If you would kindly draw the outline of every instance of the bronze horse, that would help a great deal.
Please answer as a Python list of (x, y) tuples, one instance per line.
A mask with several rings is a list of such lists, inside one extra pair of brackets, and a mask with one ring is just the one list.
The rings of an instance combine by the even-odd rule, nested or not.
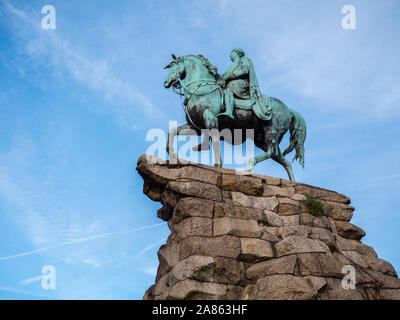
[[(244, 132), (248, 129), (254, 129), (254, 144), (265, 152), (249, 160), (246, 165), (245, 171), (251, 171), (256, 164), (270, 158), (281, 164), (286, 170), (290, 180), (295, 181), (290, 161), (284, 157), (295, 148), (296, 152), (293, 161), (297, 159), (304, 168), (304, 143), (306, 136), (306, 125), (302, 116), (297, 112), (288, 108), (283, 102), (278, 99), (270, 97), (272, 116), (270, 120), (263, 120), (257, 117), (249, 105), (247, 100), (236, 100), (234, 114), (234, 120), (226, 117), (217, 118), (223, 107), (223, 94), (216, 78), (206, 66), (204, 57), (199, 55), (188, 55), (177, 58), (172, 54), (173, 60), (166, 68), (170, 68), (169, 74), (164, 83), (164, 88), (184, 88), (187, 124), (170, 129), (167, 145), (167, 151), (171, 159), (178, 159), (173, 148), (173, 140), (176, 135), (201, 135), (204, 128), (209, 130), (215, 157), (216, 166), (222, 166), (219, 148), (220, 135), (211, 134), (217, 130), (221, 131), (226, 129), (231, 131), (233, 137), (234, 129), (240, 129)], [(284, 135), (290, 128), (290, 145), (282, 154), (279, 145)], [(244, 133), (241, 139), (232, 141), (224, 140), (229, 143), (241, 144), (248, 138)], [(208, 145), (198, 145), (197, 150), (206, 149)]]

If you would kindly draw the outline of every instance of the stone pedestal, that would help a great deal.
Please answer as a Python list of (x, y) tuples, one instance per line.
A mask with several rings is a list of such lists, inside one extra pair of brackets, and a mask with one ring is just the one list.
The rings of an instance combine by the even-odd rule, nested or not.
[[(400, 281), (394, 268), (389, 262), (378, 258), (373, 248), (359, 241), (366, 234), (363, 230), (350, 223), (354, 211), (349, 198), (336, 192), (300, 183), (294, 183), (288, 180), (255, 174), (240, 174), (233, 170), (216, 168), (180, 160), (180, 164), (168, 164), (157, 157), (143, 156), (138, 160), (137, 170), (144, 180), (144, 193), (153, 200), (161, 202), (162, 208), (157, 211), (157, 216), (168, 222), (171, 233), (166, 242), (158, 251), (159, 265), (155, 284), (147, 290), (143, 299), (316, 299), (320, 300), (343, 299), (400, 299)], [(355, 289), (343, 288), (342, 281), (350, 267), (354, 267), (356, 278)]]

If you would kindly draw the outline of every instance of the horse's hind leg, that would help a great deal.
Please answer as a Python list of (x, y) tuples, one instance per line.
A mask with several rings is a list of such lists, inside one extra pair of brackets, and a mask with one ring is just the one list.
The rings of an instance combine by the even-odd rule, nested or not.
[(249, 160), (246, 165), (245, 171), (252, 171), (257, 164), (268, 159), (273, 155), (274, 155), (276, 147), (276, 142), (275, 135), (271, 134), (267, 133), (269, 134), (265, 134), (263, 141), (258, 141), (260, 142), (255, 144), (257, 145), (265, 151), (265, 153), (255, 157)]
[(290, 180), (294, 182), (295, 181), (294, 176), (292, 169), (292, 166), (289, 160), (286, 159), (281, 152), (278, 145), (277, 152), (276, 151), (274, 155), (272, 155), (273, 160), (274, 160), (281, 164), (285, 169), (288, 175)]
[(261, 162), (270, 158), (272, 154), (272, 151), (269, 147), (266, 152), (249, 160), (248, 161), (245, 168), (245, 171), (249, 171), (250, 172), (254, 169), (255, 165)]

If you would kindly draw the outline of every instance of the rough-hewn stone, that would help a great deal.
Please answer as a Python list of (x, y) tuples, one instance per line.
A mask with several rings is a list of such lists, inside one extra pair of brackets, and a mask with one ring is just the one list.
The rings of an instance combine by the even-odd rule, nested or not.
[(259, 237), (262, 231), (258, 224), (256, 220), (246, 220), (228, 217), (222, 217), (224, 218), (214, 219), (214, 231), (213, 233), (215, 236), (227, 234), (236, 236), (241, 237)]
[(298, 270), (299, 274), (304, 275), (326, 276), (342, 278), (344, 276), (341, 272), (342, 268), (342, 264), (338, 263), (334, 256), (329, 253), (302, 253), (297, 255), (298, 257)]
[(350, 221), (353, 215), (354, 208), (348, 205), (342, 204), (343, 203), (326, 202), (326, 214), (330, 217), (336, 220)]
[(224, 201), (226, 202), (215, 202), (214, 217), (217, 218), (226, 217), (224, 216), (247, 220), (248, 219), (253, 219), (259, 221), (263, 220), (263, 210), (255, 208), (248, 208), (237, 206), (235, 206), (233, 202), (229, 200)]
[(187, 279), (177, 283), (165, 296), (159, 297), (163, 300), (176, 299), (182, 299), (205, 300), (225, 300), (227, 296), (228, 290), (228, 286), (224, 284), (215, 283), (199, 281), (194, 280), (190, 279)]
[(247, 269), (245, 273), (246, 273), (247, 278), (252, 279), (257, 279), (265, 277), (269, 275), (278, 274), (293, 274), (297, 259), (296, 254), (287, 256), (275, 259), (264, 261), (254, 264)]
[(262, 194), (264, 190), (262, 180), (260, 179), (249, 176), (229, 174), (222, 174), (222, 180), (221, 187), (226, 190), (237, 191), (250, 195), (254, 195), (256, 196)]
[(212, 227), (212, 220), (207, 218), (199, 217), (192, 217), (188, 218), (173, 226), (173, 230), (180, 239), (185, 238), (189, 236), (212, 236), (213, 232)]
[(361, 294), (357, 289), (344, 289), (342, 286), (342, 281), (341, 279), (329, 278), (325, 278), (327, 283), (327, 287), (321, 295), (321, 299), (326, 300), (363, 300), (363, 296)]
[(265, 198), (259, 197), (248, 196), (240, 192), (231, 192), (233, 203), (238, 206), (246, 207), (263, 209), (270, 210), (275, 210), (275, 209), (278, 205), (278, 201), (275, 196)]
[(342, 248), (342, 250), (347, 251), (356, 251), (361, 254), (366, 255), (377, 257), (375, 250), (371, 247), (356, 240), (346, 239), (339, 236), (338, 235), (338, 240)]
[(251, 295), (250, 294), (250, 299), (265, 300), (308, 300), (315, 299), (317, 295), (317, 291), (313, 287), (305, 278), (301, 277), (297, 277), (292, 275), (283, 274), (281, 275), (273, 275), (257, 280)]
[(267, 224), (269, 226), (276, 227), (280, 227), (284, 225), (284, 220), (276, 213), (272, 211), (268, 210), (264, 210), (263, 213), (263, 222)]
[(184, 239), (180, 242), (179, 255), (180, 259), (183, 259), (191, 255), (200, 255), (217, 256), (233, 258), (237, 258), (240, 254), (240, 240), (239, 238), (227, 235), (215, 237), (206, 237), (196, 236), (188, 237)]
[(336, 228), (339, 235), (345, 238), (356, 240), (359, 240), (366, 235), (364, 231), (360, 228), (348, 222), (344, 221), (337, 221), (339, 220), (335, 221)]
[(300, 183), (299, 183), (295, 185), (296, 192), (307, 196), (313, 196), (311, 197), (321, 198), (322, 200), (342, 203), (346, 204), (350, 204), (350, 199), (344, 195), (336, 192), (304, 184)]
[(180, 222), (184, 219), (188, 217), (196, 217), (213, 218), (214, 202), (208, 200), (195, 198), (185, 197), (186, 198), (181, 198), (174, 209), (172, 218), (175, 225)]
[(308, 238), (297, 236), (290, 236), (275, 244), (275, 249), (278, 257), (292, 254), (297, 253), (311, 253), (315, 252), (330, 253), (329, 247), (324, 243), (318, 240), (315, 240)]
[(294, 195), (295, 193), (295, 189), (292, 187), (280, 187), (272, 185), (264, 185), (264, 189), (262, 195), (263, 196), (267, 197), (271, 196), (290, 197)]
[[(159, 263), (155, 283), (145, 293), (143, 299), (151, 300), (170, 299), (320, 299), (400, 299), (400, 281), (394, 268), (389, 262), (378, 258), (374, 249), (360, 241), (366, 232), (349, 222), (354, 211), (349, 198), (336, 192), (282, 179), (245, 172), (239, 173), (229, 169), (217, 168), (180, 160), (176, 163), (167, 163), (156, 157), (144, 157), (139, 158), (137, 169), (144, 181), (143, 192), (152, 200), (161, 202), (162, 206), (157, 212), (157, 216), (166, 221), (171, 232), (165, 245), (161, 246), (158, 252)], [(356, 289), (343, 289), (342, 280), (348, 271), (345, 267), (354, 266), (356, 280)], [(319, 216), (305, 202), (310, 195), (325, 203), (324, 212)]]
[(271, 243), (268, 241), (252, 238), (240, 238), (241, 248), (241, 252), (240, 259), (247, 261), (256, 261), (263, 260), (274, 257), (274, 254)]
[(327, 217), (324, 216), (316, 217), (308, 213), (300, 213), (299, 216), (299, 223), (305, 225), (312, 227), (315, 227), (326, 228), (330, 229), (331, 227), (330, 223)]
[(201, 198), (218, 201), (222, 201), (222, 196), (221, 189), (214, 185), (196, 181), (172, 181), (168, 183), (167, 188), (172, 190), (183, 195), (190, 196), (195, 196)]

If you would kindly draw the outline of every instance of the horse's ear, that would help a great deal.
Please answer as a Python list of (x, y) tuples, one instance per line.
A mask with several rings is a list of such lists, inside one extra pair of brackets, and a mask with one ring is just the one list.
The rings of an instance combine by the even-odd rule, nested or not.
[(175, 60), (178, 58), (174, 55), (176, 54), (171, 54), (171, 55), (174, 61)]
[(166, 69), (170, 68), (171, 64), (170, 62), (168, 65), (163, 68)]

